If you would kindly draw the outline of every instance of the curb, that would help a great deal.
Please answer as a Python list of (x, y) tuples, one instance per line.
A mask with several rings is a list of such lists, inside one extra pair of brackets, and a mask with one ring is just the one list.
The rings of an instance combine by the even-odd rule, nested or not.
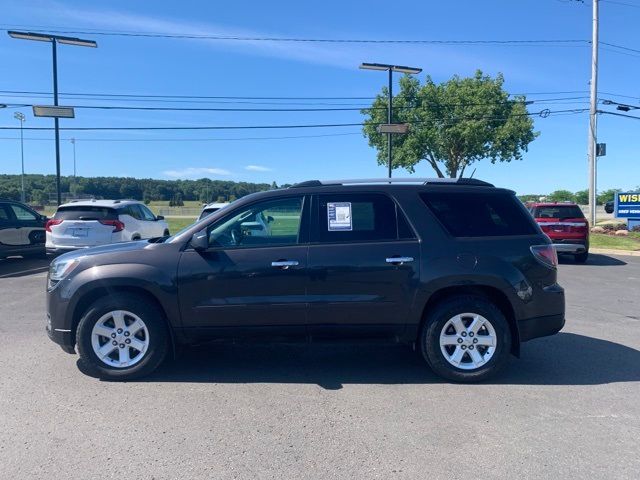
[(640, 257), (640, 251), (630, 251), (626, 250), (610, 249), (590, 248), (589, 251), (591, 253), (600, 254), (613, 255), (632, 256), (636, 256)]

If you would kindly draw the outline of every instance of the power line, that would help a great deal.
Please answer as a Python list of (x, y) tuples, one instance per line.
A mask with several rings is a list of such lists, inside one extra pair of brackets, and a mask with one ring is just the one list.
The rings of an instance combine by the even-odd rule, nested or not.
[(614, 44), (606, 42), (598, 42), (602, 45), (603, 45), (631, 52), (638, 53), (640, 54), (640, 49), (637, 49), (624, 46), (616, 44)]
[[(364, 126), (365, 123), (360, 122), (358, 123), (313, 124), (281, 125), (217, 126), (177, 126), (167, 127), (163, 126), (143, 127), (63, 127), (59, 130), (74, 131), (178, 131), (201, 130), (230, 130), (253, 129), (291, 129), (314, 128), (332, 128), (341, 127)], [(529, 112), (521, 114), (513, 114), (508, 117), (459, 117), (450, 121), (479, 120), (504, 120), (516, 116), (538, 116), (545, 118), (553, 114), (564, 113), (581, 113), (589, 109), (585, 108), (552, 111), (547, 109), (536, 112)], [(26, 127), (25, 130), (40, 131), (49, 131), (54, 129), (50, 127)], [(20, 127), (0, 126), (0, 130), (18, 130)], [(406, 122), (412, 124), (422, 124), (426, 122), (417, 120), (416, 122)], [(367, 125), (378, 125), (381, 123), (367, 123)]]
[[(321, 112), (386, 110), (386, 107), (373, 107), (369, 106), (357, 107), (325, 108), (232, 108), (190, 107), (161, 107), (139, 106), (113, 105), (108, 106), (102, 105), (65, 105), (69, 107), (76, 109), (119, 110), (160, 111), (213, 112)], [(414, 109), (426, 106), (433, 107), (462, 107), (493, 106), (524, 103), (518, 100), (509, 100), (498, 102), (472, 103), (440, 103), (422, 102), (418, 100), (416, 105), (404, 106), (400, 105), (395, 107), (397, 109)], [(584, 100), (588, 98), (587, 96), (580, 96), (576, 97), (566, 97), (526, 101), (525, 104), (544, 104), (581, 103), (574, 100)], [(7, 107), (15, 108), (26, 107), (33, 107), (33, 104), (7, 104)], [(563, 102), (569, 100), (569, 102)]]
[(618, 5), (630, 7), (635, 8), (640, 8), (640, 5), (623, 2), (615, 0), (601, 0), (599, 1), (604, 2)]
[(634, 119), (636, 120), (640, 120), (640, 117), (631, 115), (614, 112), (599, 110), (598, 113), (616, 116)]
[[(284, 136), (262, 137), (246, 137), (224, 138), (143, 138), (139, 139), (131, 138), (81, 138), (75, 139), (79, 142), (207, 142), (230, 141), (251, 141), (274, 140), (317, 138), (363, 135), (361, 132), (354, 132), (352, 133), (336, 133), (330, 134), (308, 135)], [(38, 141), (55, 141), (51, 138), (44, 138), (28, 137), (23, 140)], [(0, 140), (19, 140), (21, 137), (0, 137)], [(60, 140), (66, 141), (70, 140), (70, 138)]]
[[(317, 43), (353, 43), (376, 44), (399, 44), (462, 45), (577, 45), (589, 44), (588, 40), (576, 39), (519, 39), (499, 40), (495, 39), (483, 40), (438, 40), (416, 39), (363, 39), (329, 38), (276, 37), (264, 36), (215, 35), (201, 34), (155, 32), (117, 31), (85, 29), (66, 29), (62, 27), (34, 28), (30, 31), (41, 33), (111, 36), (155, 38), (188, 39), (216, 40), (221, 41), (260, 42)], [(4, 24), (2, 30), (9, 30), (13, 28), (31, 28), (29, 27)]]

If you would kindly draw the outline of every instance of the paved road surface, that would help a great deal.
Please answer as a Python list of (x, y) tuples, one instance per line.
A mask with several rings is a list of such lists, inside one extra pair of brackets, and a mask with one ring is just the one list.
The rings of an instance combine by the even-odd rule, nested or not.
[(78, 478), (158, 479), (163, 478), (397, 478), (402, 479), (425, 478), (638, 478), (640, 470), (640, 258), (595, 256), (587, 265), (562, 264), (559, 278), (567, 290), (568, 322), (563, 334), (524, 344), (522, 360), (513, 360), (504, 375), (487, 385), (457, 385), (440, 382), (411, 352), (399, 347), (222, 347), (193, 350), (146, 381), (110, 384), (85, 376), (76, 369), (75, 357), (63, 353), (44, 334), (44, 264), (33, 261), (9, 260), (0, 263), (0, 479)]

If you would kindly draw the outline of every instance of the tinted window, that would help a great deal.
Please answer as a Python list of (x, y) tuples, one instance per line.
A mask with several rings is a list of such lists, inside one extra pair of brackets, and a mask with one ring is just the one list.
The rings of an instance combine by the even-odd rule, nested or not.
[(37, 219), (35, 214), (29, 210), (19, 205), (13, 204), (10, 205), (18, 221), (33, 221)]
[(142, 205), (137, 205), (137, 206), (140, 210), (143, 216), (144, 220), (150, 221), (154, 221), (156, 220), (155, 216), (146, 206)]
[(319, 240), (326, 243), (341, 242), (394, 240), (398, 238), (398, 231), (396, 219), (396, 205), (388, 196), (377, 194), (327, 194), (319, 196)]
[(421, 194), (422, 199), (450, 233), (457, 237), (499, 236), (514, 235), (528, 235), (537, 233), (533, 220), (515, 196), (507, 193), (478, 193), (456, 192), (426, 192)]
[(555, 205), (553, 206), (541, 206), (533, 208), (533, 216), (537, 218), (556, 218), (560, 219), (565, 218), (584, 218), (582, 211), (577, 205)]
[(138, 205), (129, 205), (122, 210), (122, 214), (125, 214), (130, 216), (134, 218), (134, 219), (141, 220), (144, 218), (140, 209)]
[(200, 216), (199, 219), (205, 218), (207, 216), (219, 210), (218, 208), (209, 208), (211, 209), (206, 209), (202, 211)]
[(284, 199), (261, 202), (242, 209), (238, 212), (214, 224), (208, 229), (209, 245), (213, 247), (241, 248), (282, 245), (289, 245), (298, 243), (302, 214), (303, 200), (302, 196)]
[(117, 215), (115, 210), (107, 207), (93, 206), (69, 206), (65, 207), (60, 207), (54, 216), (55, 219), (66, 220), (90, 220), (113, 219), (117, 219)]
[(9, 214), (5, 206), (0, 204), (0, 221), (2, 221), (6, 222), (10, 219)]

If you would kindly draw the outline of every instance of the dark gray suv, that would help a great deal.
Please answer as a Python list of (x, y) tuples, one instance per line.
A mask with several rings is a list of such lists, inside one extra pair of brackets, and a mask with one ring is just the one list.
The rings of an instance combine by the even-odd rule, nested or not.
[(130, 379), (151, 373), (176, 347), (206, 340), (224, 341), (255, 340), (272, 341), (388, 341), (416, 346), (435, 373), (454, 381), (480, 381), (497, 372), (524, 341), (558, 332), (564, 326), (564, 291), (557, 283), (557, 257), (548, 237), (543, 234), (514, 193), (475, 179), (400, 180), (310, 181), (287, 188), (249, 195), (169, 237), (111, 245), (65, 254), (52, 261), (47, 282), (47, 330), (51, 339), (71, 354), (77, 349), (84, 368), (106, 379)]

